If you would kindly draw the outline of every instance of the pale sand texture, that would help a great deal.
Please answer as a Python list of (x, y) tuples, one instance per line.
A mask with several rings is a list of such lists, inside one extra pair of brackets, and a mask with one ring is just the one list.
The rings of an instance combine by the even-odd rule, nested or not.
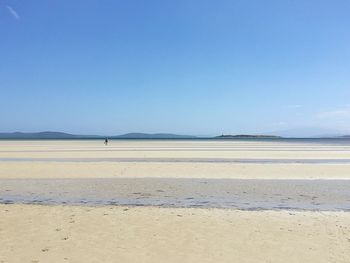
[(158, 178), (210, 178), (217, 179), (221, 178), (234, 179), (350, 179), (350, 164), (246, 164), (224, 163), (159, 163), (155, 162), (145, 163), (129, 162), (125, 163), (107, 162), (89, 162), (85, 163), (73, 162), (0, 162), (0, 179), (31, 178), (143, 178), (147, 177)]
[[(230, 141), (167, 141), (163, 140), (155, 141), (111, 141), (107, 148), (102, 141), (86, 141), (0, 141), (0, 178), (103, 178), (136, 177), (203, 178), (270, 179), (350, 179), (350, 174), (350, 145), (305, 143)], [(240, 159), (245, 160), (251, 158), (277, 160), (292, 158), (300, 160), (312, 159), (317, 160), (321, 158), (330, 159), (339, 158), (348, 160), (349, 163), (339, 163), (335, 164), (323, 163), (306, 164), (294, 163), (270, 163), (266, 164), (252, 163), (237, 163), (205, 162), (216, 158), (231, 159)], [(135, 158), (135, 162), (104, 161), (104, 158)], [(179, 158), (192, 162), (167, 162), (166, 159)], [(7, 162), (6, 158), (28, 158), (28, 161), (13, 160)], [(35, 158), (47, 158), (50, 162), (41, 161)], [(155, 161), (149, 158), (162, 158), (163, 161)], [(56, 158), (65, 158), (65, 161), (54, 161)], [(87, 162), (79, 162), (73, 158), (83, 159)], [(195, 158), (202, 158), (203, 162), (198, 162)], [(142, 162), (137, 161), (137, 158), (143, 158)]]
[(307, 262), (327, 263), (331, 262), (344, 263), (350, 262), (350, 214), (339, 212), (307, 212), (245, 211), (218, 209), (169, 209), (149, 207), (128, 208), (122, 207), (37, 206), (33, 205), (0, 205), (0, 234), (1, 238), (0, 255), (0, 262), (169, 262), (282, 262), (286, 263)]
[(161, 140), (157, 141), (111, 141), (107, 147), (103, 145), (102, 141), (83, 141), (0, 141), (0, 158), (102, 158), (190, 158), (227, 158), (253, 159), (258, 158), (264, 159), (268, 158), (281, 159), (320, 159), (324, 158), (329, 159), (350, 159), (350, 145), (323, 145), (312, 143), (293, 143), (277, 142), (219, 141), (167, 141)]

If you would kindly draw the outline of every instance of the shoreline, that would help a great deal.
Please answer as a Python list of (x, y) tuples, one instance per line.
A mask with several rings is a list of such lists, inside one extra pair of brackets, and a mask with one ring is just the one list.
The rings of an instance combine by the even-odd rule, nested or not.
[(279, 180), (259, 179), (219, 179), (191, 178), (187, 179), (173, 178), (96, 178), (80, 179), (0, 179), (0, 203), (54, 204), (95, 205), (123, 205), (189, 208), (193, 207), (214, 208), (231, 208), (245, 210), (300, 210), (323, 211), (350, 211), (350, 180)]

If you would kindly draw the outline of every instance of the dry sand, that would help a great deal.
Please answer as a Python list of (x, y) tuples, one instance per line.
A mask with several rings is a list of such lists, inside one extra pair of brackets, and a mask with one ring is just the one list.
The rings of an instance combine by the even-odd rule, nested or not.
[(350, 164), (247, 164), (225, 163), (170, 163), (152, 162), (148, 163), (126, 162), (88, 162), (84, 163), (80, 162), (0, 162), (0, 178), (13, 178), (89, 178), (190, 178), (210, 178), (217, 179), (221, 178), (240, 179), (350, 179)]
[[(350, 150), (350, 145), (305, 143), (267, 142), (215, 141), (147, 141), (111, 141), (109, 146), (105, 147), (102, 141), (0, 141), (0, 178), (119, 178), (123, 177), (134, 178), (148, 177), (165, 178), (218, 178), (253, 179), (350, 179)], [(251, 158), (275, 160), (295, 158), (299, 160), (307, 159), (318, 160), (322, 158), (331, 159), (340, 158), (349, 162), (336, 164), (322, 163), (233, 163), (208, 162), (214, 158), (220, 158), (229, 160), (234, 158), (244, 160)], [(104, 161), (106, 158), (130, 158), (135, 161), (123, 162), (113, 161)], [(190, 162), (165, 162), (172, 158), (180, 158)], [(7, 158), (27, 158), (27, 161), (13, 160), (8, 162)], [(153, 161), (155, 157), (162, 158), (161, 162)], [(76, 157), (85, 160), (85, 162), (76, 162)], [(64, 162), (54, 160), (58, 158), (65, 158)], [(195, 162), (196, 158), (201, 158), (202, 162)], [(54, 161), (46, 161), (36, 159), (41, 158)], [(142, 162), (137, 161), (142, 158)]]
[(283, 159), (320, 159), (324, 158), (329, 159), (350, 159), (350, 145), (305, 143), (267, 142), (263, 141), (253, 142), (229, 141), (195, 141), (191, 140), (185, 141), (166, 141), (160, 140), (152, 141), (111, 141), (107, 147), (103, 145), (102, 141), (86, 140), (81, 141), (0, 141), (0, 158), (95, 158), (185, 158), (219, 158), (262, 159), (266, 158)]
[[(164, 208), (154, 207), (92, 206), (0, 204), (0, 263), (11, 262), (218, 262), (319, 262), (350, 263), (350, 212), (287, 211), (282, 209), (275, 211), (247, 211), (211, 208)], [(242, 141), (112, 141), (106, 148), (101, 141), (0, 141), (0, 179), (4, 182), (11, 184), (12, 190), (20, 191), (14, 179), (25, 179), (40, 180), (33, 186), (39, 187), (44, 180), (69, 178), (87, 180), (121, 180), (125, 179), (150, 180), (187, 178), (224, 179), (308, 179), (307, 185), (313, 182), (309, 179), (350, 179), (350, 145), (332, 144)], [(236, 163), (212, 162), (216, 157), (227, 160), (238, 159), (257, 159), (252, 163)], [(251, 186), (252, 197), (257, 194), (256, 189), (265, 198), (274, 186), (262, 188)], [(281, 163), (282, 159), (319, 161), (316, 163)], [(326, 163), (329, 159), (346, 161), (342, 163)], [(58, 188), (58, 195), (64, 197), (68, 194)], [(129, 158), (129, 162), (117, 162), (118, 158)], [(265, 158), (273, 162), (267, 164), (258, 163)], [(105, 191), (96, 185), (93, 191)], [(206, 198), (201, 196), (201, 188), (197, 188), (199, 198)], [(215, 189), (213, 199), (221, 189)], [(244, 193), (234, 192), (244, 199)], [(133, 194), (133, 186), (126, 195)], [(297, 194), (291, 187), (290, 195)], [(181, 158), (182, 162), (173, 162), (177, 158)], [(6, 196), (12, 193), (3, 189)], [(156, 163), (153, 158), (161, 158)], [(65, 161), (56, 161), (62, 157)], [(84, 158), (84, 162), (76, 161)], [(280, 160), (278, 164), (272, 160)], [(322, 187), (327, 181), (321, 182)]]
[(219, 209), (179, 209), (140, 207), (107, 207), (49, 206), (21, 205), (0, 205), (0, 234), (1, 238), (0, 255), (0, 262), (152, 262), (282, 262), (287, 263), (298, 262), (330, 262), (345, 263), (350, 262), (350, 213), (330, 212), (243, 211)]

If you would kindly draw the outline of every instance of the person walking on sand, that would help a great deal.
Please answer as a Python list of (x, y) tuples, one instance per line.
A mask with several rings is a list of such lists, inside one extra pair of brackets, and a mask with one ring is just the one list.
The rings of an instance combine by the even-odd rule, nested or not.
[(108, 143), (108, 138), (106, 138), (104, 142), (104, 143), (107, 147)]

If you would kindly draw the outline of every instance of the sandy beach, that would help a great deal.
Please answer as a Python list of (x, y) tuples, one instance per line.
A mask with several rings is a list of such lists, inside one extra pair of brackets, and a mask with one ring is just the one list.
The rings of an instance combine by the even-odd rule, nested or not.
[(1, 242), (0, 251), (0, 262), (197, 262), (330, 262), (345, 263), (350, 261), (350, 213), (326, 212), (244, 211), (219, 209), (180, 209), (145, 207), (95, 207), (61, 206), (5, 205), (0, 205)]
[(79, 159), (83, 158), (95, 160), (100, 159), (113, 158), (120, 159), (125, 158), (130, 159), (158, 158), (164, 160), (178, 158), (191, 160), (199, 158), (208, 160), (213, 159), (239, 159), (243, 160), (248, 159), (302, 159), (331, 159), (350, 160), (350, 144), (345, 145), (332, 143), (325, 144), (319, 143), (303, 143), (298, 141), (294, 142), (276, 141), (241, 141), (219, 140), (115, 140), (110, 141), (108, 147), (104, 147), (102, 140), (78, 140), (58, 141), (48, 140), (46, 141), (0, 141), (1, 150), (0, 153), (0, 159), (4, 160), (14, 158), (30, 158), (28, 159), (43, 158), (47, 159), (64, 158), (67, 160), (76, 158)]
[(167, 141), (157, 140), (131, 141), (115, 140), (105, 147), (101, 141), (0, 141), (0, 262), (215, 262), (350, 262), (350, 144), (271, 141), (202, 141), (182, 140)]
[[(160, 140), (131, 140), (127, 141), (119, 140), (111, 141), (107, 148), (102, 141), (89, 140), (73, 141), (75, 140), (59, 141), (0, 141), (0, 178), (133, 178), (223, 178), (246, 179), (350, 179), (350, 144), (346, 145), (331, 143), (326, 144), (316, 143), (253, 141), (186, 141), (176, 140), (172, 141)], [(331, 160), (340, 162), (332, 163)]]

